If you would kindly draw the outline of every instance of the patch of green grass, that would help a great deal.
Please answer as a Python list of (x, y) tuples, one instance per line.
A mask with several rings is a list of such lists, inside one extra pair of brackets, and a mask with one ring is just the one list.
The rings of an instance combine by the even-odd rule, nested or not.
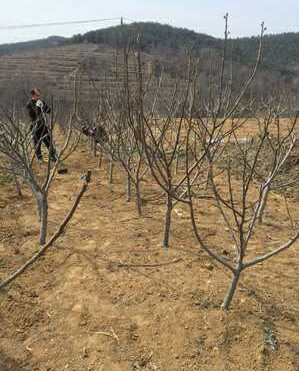
[(270, 348), (274, 351), (277, 351), (278, 349), (278, 341), (276, 336), (276, 332), (272, 323), (268, 322), (264, 322), (263, 328), (264, 334), (264, 342), (266, 347)]

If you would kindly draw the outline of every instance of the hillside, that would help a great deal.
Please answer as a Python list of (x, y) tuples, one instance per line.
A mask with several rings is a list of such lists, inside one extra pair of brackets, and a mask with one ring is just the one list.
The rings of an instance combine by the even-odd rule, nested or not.
[[(21, 52), (0, 56), (0, 98), (1, 104), (5, 105), (7, 102), (18, 101), (23, 107), (28, 98), (28, 92), (35, 86), (39, 87), (48, 98), (51, 96), (66, 101), (71, 101), (73, 97), (74, 80), (79, 68), (81, 71), (79, 82), (80, 98), (84, 101), (88, 100), (90, 102), (96, 96), (95, 89), (102, 91), (108, 87), (111, 92), (117, 88), (116, 74), (120, 80), (124, 77), (122, 59), (122, 55), (116, 53), (115, 49), (102, 45), (101, 46), (89, 43), (84, 43), (42, 48), (38, 48), (31, 51)], [(143, 70), (148, 74), (155, 59), (149, 54), (143, 53)], [(129, 67), (130, 81), (135, 80), (135, 68), (132, 56), (129, 61)], [(167, 72), (165, 80), (169, 87), (173, 87), (176, 79)], [(160, 63), (167, 65), (167, 61), (160, 59)]]
[[(162, 69), (170, 80), (169, 87), (173, 85), (173, 79), (184, 76), (185, 70), (185, 63), (186, 49), (192, 47), (194, 55), (200, 58), (202, 89), (206, 89), (211, 66), (217, 66), (222, 52), (223, 40), (207, 35), (188, 30), (155, 23), (134, 23), (129, 25), (118, 26), (89, 32), (83, 35), (76, 35), (71, 38), (50, 37), (44, 40), (40, 40), (23, 43), (0, 45), (0, 87), (3, 95), (3, 89), (7, 87), (14, 90), (34, 85), (50, 89), (52, 93), (64, 95), (69, 91), (75, 70), (83, 63), (86, 70), (94, 76), (100, 84), (104, 81), (112, 83), (113, 75), (115, 71), (115, 55), (117, 51), (121, 51), (122, 47), (135, 40), (137, 34), (139, 42), (138, 47), (143, 52), (146, 64), (151, 60)], [(271, 94), (275, 91), (289, 91), (296, 94), (299, 92), (299, 33), (286, 33), (277, 35), (266, 35), (264, 41), (263, 58), (253, 90), (260, 95)], [(259, 40), (255, 37), (230, 40), (229, 50), (233, 49), (235, 83), (239, 86), (246, 77), (254, 64)], [(86, 95), (90, 89), (89, 77), (85, 76), (82, 83), (83, 89)]]
[[(87, 42), (91, 43), (108, 45), (112, 47), (123, 46), (135, 35), (140, 35), (139, 42), (139, 46), (143, 52), (175, 56), (182, 54), (187, 47), (192, 47), (195, 53), (201, 55), (205, 51), (211, 51), (218, 52), (222, 50), (223, 40), (189, 30), (156, 23), (133, 23), (133, 24), (115, 27), (89, 32), (83, 35), (76, 35), (69, 41), (73, 43), (82, 43)], [(263, 57), (261, 68), (269, 73), (278, 72), (283, 76), (294, 76), (299, 74), (299, 32), (297, 33), (287, 33), (275, 35), (266, 35), (264, 40)], [(258, 41), (258, 37), (248, 37), (229, 40), (230, 46), (234, 51), (234, 58), (242, 64), (249, 65), (253, 63), (256, 57)]]
[(112, 27), (89, 32), (82, 35), (76, 35), (69, 40), (71, 43), (80, 43), (85, 42), (108, 45), (114, 47), (121, 46), (125, 46), (129, 40), (133, 40), (136, 35), (139, 35), (139, 46), (142, 51), (150, 53), (161, 49), (171, 51), (175, 53), (189, 46), (194, 46), (197, 50), (208, 48), (218, 49), (222, 44), (221, 40), (205, 34), (197, 33), (191, 30), (164, 25), (158, 23), (144, 22), (128, 24), (127, 25)]
[[(52, 37), (42, 40), (11, 44), (0, 45), (0, 55), (23, 51), (30, 51), (37, 48), (47, 48), (52, 46), (87, 43), (104, 45), (114, 48), (122, 47), (139, 34), (139, 46), (141, 50), (147, 53), (169, 54), (176, 55), (181, 54), (188, 46), (193, 47), (195, 51), (199, 53), (206, 50), (221, 51), (223, 40), (205, 34), (199, 33), (186, 29), (174, 27), (157, 23), (143, 22), (111, 27), (73, 36), (72, 38)], [(271, 35), (266, 35), (264, 39), (263, 58), (263, 67), (270, 72), (278, 71), (284, 74), (298, 74), (299, 68), (299, 32), (295, 33), (286, 33)], [(245, 37), (230, 40), (234, 50), (235, 58), (245, 64), (251, 63), (255, 59), (258, 37)]]
[(65, 45), (67, 39), (63, 37), (55, 36), (51, 36), (51, 37), (44, 39), (36, 40), (32, 41), (15, 43), (7, 44), (1, 44), (0, 47), (0, 55), (4, 55), (17, 53), (22, 52), (31, 51), (35, 49), (46, 48), (61, 45)]
[[(0, 98), (4, 99), (8, 96), (15, 96), (15, 94), (22, 95), (21, 100), (28, 99), (28, 93), (33, 86), (38, 86), (44, 91), (50, 91), (54, 94), (65, 94), (69, 77), (78, 66), (78, 62), (83, 59), (95, 49), (93, 45), (50, 47), (44, 49), (35, 49), (31, 51), (23, 52), (19, 52), (12, 55), (3, 55), (0, 59)], [(25, 95), (23, 98), (23, 91)]]
[[(273, 71), (281, 73), (282, 75), (295, 76), (299, 76), (299, 32), (297, 33), (286, 33), (274, 35), (266, 35), (264, 40), (263, 53), (263, 60), (262, 65), (263, 69), (269, 72)], [(250, 64), (255, 60), (257, 39), (253, 37), (251, 38), (241, 38), (234, 40), (234, 44), (236, 52), (239, 56), (240, 60), (245, 63), (246, 60)]]

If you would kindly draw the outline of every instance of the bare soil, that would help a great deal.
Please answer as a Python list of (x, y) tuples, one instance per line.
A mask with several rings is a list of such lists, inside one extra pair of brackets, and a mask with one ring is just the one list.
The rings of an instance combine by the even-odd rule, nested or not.
[[(198, 247), (192, 233), (187, 210), (180, 206), (175, 210), (170, 250), (163, 250), (160, 244), (163, 231), (164, 201), (153, 184), (148, 180), (142, 183), (145, 201), (143, 218), (137, 218), (134, 202), (125, 202), (122, 173), (118, 171), (113, 185), (108, 184), (105, 168), (97, 170), (96, 161), (84, 148), (68, 160), (68, 174), (58, 176), (50, 195), (50, 235), (63, 219), (80, 185), (80, 175), (88, 169), (93, 170), (93, 180), (66, 232), (45, 256), (0, 295), (0, 371), (86, 371), (130, 371), (134, 370), (181, 371), (189, 370), (212, 371), (299, 371), (299, 315), (298, 242), (293, 248), (270, 261), (245, 272), (240, 287), (229, 311), (225, 312), (219, 309), (230, 281), (228, 272), (210, 260)], [(27, 190), (23, 201), (17, 198), (13, 183), (0, 183), (0, 280), (19, 266), (37, 250), (38, 226), (34, 201)], [(283, 196), (273, 194), (265, 225), (264, 245), (275, 247), (280, 240), (285, 241), (291, 233)], [(201, 232), (205, 239), (216, 248), (230, 251), (228, 236), (215, 209), (207, 199), (202, 215)], [(295, 201), (289, 205), (294, 219), (299, 220), (299, 203)], [(145, 266), (168, 262), (169, 265), (149, 267)]]

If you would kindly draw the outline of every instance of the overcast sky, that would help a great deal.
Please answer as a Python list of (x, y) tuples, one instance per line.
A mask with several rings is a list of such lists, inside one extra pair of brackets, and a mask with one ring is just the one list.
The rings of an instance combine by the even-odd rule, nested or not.
[[(277, 33), (293, 31), (299, 31), (299, 0), (186, 0), (182, 1), (174, 0), (75, 0), (1, 0), (0, 27), (13, 25), (84, 20), (123, 17), (136, 21), (155, 21), (180, 27), (184, 27), (215, 36), (223, 36), (223, 15), (228, 11), (230, 15), (230, 28), (232, 36), (247, 36), (256, 35), (259, 31), (260, 22), (265, 21), (269, 33)], [(28, 29), (8, 30), (0, 29), (0, 43), (25, 41), (55, 35), (67, 36), (117, 24), (119, 21), (107, 21), (91, 24), (44, 27)]]

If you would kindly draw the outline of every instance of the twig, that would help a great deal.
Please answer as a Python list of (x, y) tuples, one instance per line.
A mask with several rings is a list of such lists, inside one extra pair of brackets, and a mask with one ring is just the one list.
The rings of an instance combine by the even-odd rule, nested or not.
[(111, 331), (113, 335), (113, 336), (116, 340), (119, 346), (120, 341), (118, 336), (116, 334), (112, 327), (111, 326)]
[(119, 338), (115, 332), (112, 327), (110, 329), (111, 333), (105, 332), (100, 332), (102, 331), (97, 332), (93, 332), (93, 334), (103, 335), (109, 337), (114, 338), (119, 346), (120, 341)]
[(102, 335), (110, 337), (112, 337), (114, 336), (109, 333), (105, 332), (93, 332), (93, 334)]
[(180, 258), (169, 262), (152, 264), (129, 264), (113, 262), (110, 262), (110, 264), (116, 266), (120, 268), (124, 267), (133, 268), (143, 267), (148, 268), (158, 267), (165, 266), (177, 263), (183, 260)]

